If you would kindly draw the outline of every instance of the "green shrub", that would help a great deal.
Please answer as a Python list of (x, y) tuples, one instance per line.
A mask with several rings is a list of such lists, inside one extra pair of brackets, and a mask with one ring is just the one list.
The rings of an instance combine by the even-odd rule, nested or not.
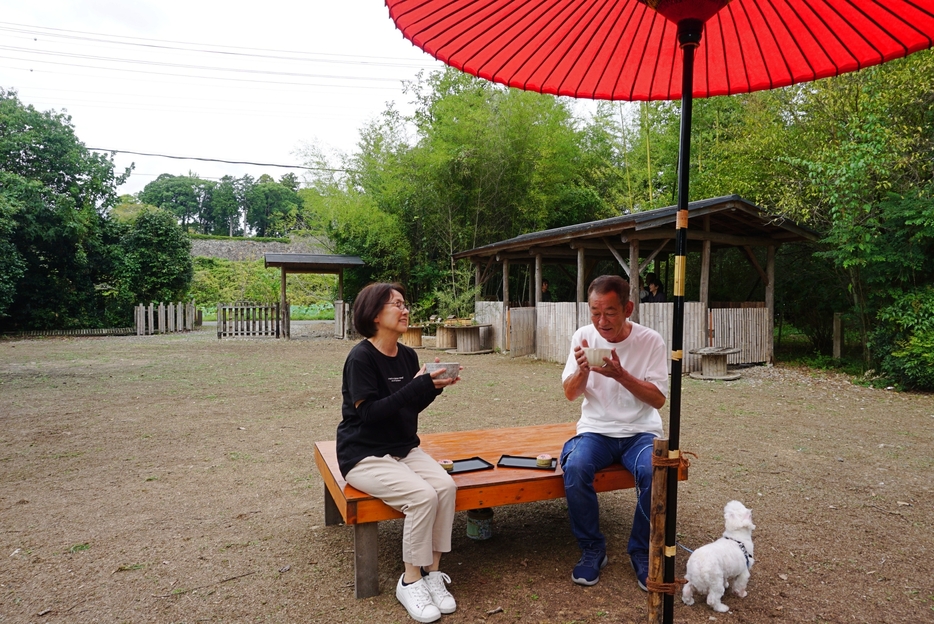
[(881, 373), (906, 389), (934, 390), (934, 287), (924, 287), (905, 293), (900, 300), (880, 310), (876, 317), (877, 323), (870, 342), (870, 347), (873, 358), (878, 364)]

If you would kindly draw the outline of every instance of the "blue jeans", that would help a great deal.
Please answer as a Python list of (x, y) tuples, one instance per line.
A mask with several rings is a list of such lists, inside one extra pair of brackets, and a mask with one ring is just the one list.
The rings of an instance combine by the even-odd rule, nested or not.
[(652, 462), (654, 434), (644, 433), (632, 437), (614, 438), (594, 433), (583, 433), (569, 440), (564, 446), (560, 457), (572, 532), (582, 550), (606, 550), (606, 541), (599, 528), (599, 502), (593, 485), (595, 473), (618, 461), (635, 476), (637, 500), (627, 552), (648, 551), (650, 527), (649, 511), (651, 506)]

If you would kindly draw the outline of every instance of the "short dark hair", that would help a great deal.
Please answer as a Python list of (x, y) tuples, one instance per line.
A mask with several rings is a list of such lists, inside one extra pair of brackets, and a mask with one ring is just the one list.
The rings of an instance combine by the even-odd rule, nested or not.
[(397, 291), (405, 297), (405, 288), (399, 283), (371, 283), (362, 289), (355, 299), (353, 306), (353, 324), (356, 331), (361, 335), (367, 338), (373, 337), (377, 332), (375, 321), (383, 306), (391, 301), (392, 291)]
[(590, 285), (588, 289), (588, 300), (591, 294), (604, 295), (613, 292), (617, 294), (621, 305), (625, 306), (630, 301), (630, 286), (629, 282), (620, 276), (612, 275), (604, 275), (596, 278)]

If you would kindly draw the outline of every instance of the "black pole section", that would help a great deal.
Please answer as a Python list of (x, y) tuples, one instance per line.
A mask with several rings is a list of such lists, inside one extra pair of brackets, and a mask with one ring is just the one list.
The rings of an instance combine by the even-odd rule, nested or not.
[[(674, 314), (672, 330), (672, 353), (669, 432), (669, 458), (680, 456), (680, 428), (683, 349), (685, 271), (686, 265), (690, 161), (691, 125), (692, 117), (694, 54), (701, 38), (703, 23), (698, 20), (684, 20), (678, 24), (678, 37), (683, 59), (682, 74), (682, 102), (678, 170), (678, 211), (676, 221), (676, 257), (674, 295)], [(669, 468), (667, 472), (667, 503), (663, 579), (666, 584), (674, 583), (674, 577), (677, 531), (677, 502), (678, 468)], [(665, 594), (663, 598), (663, 623), (669, 624), (673, 622), (674, 595)]]

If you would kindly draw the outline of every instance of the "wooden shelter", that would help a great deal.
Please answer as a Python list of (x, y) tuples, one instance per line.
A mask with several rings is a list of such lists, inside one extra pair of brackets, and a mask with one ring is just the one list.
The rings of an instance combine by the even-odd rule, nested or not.
[(286, 292), (286, 283), (287, 273), (338, 274), (338, 297), (335, 303), (335, 334), (342, 338), (346, 337), (346, 312), (343, 300), (343, 273), (345, 269), (364, 265), (363, 260), (356, 256), (289, 253), (265, 253), (265, 268), (277, 267), (281, 270), (280, 304), (284, 320), (284, 337), (290, 337), (290, 331), (287, 312), (288, 308)]
[[(598, 261), (609, 260), (619, 264), (624, 275), (643, 272), (652, 261), (674, 253), (676, 206), (526, 234), (452, 255), (456, 259), (468, 259), (474, 263), (476, 284), (484, 284), (500, 267), (503, 277), (503, 302), (477, 302), (477, 317), (502, 329), (491, 337), (494, 346), (520, 354), (535, 353), (542, 358), (563, 362), (573, 330), (590, 321), (586, 303), (586, 288), (591, 273)], [(734, 195), (689, 203), (688, 250), (701, 253), (699, 301), (686, 303), (685, 329), (693, 334), (685, 343), (685, 349), (712, 346), (741, 348), (731, 362), (771, 361), (774, 308), (774, 258), (779, 244), (817, 240), (817, 233), (782, 217), (771, 215), (740, 196)], [(735, 312), (711, 314), (709, 295), (711, 255), (716, 249), (730, 247), (740, 248), (765, 285), (765, 301), (745, 308), (762, 308), (758, 313)], [(541, 303), (542, 266), (546, 263), (557, 264), (576, 279), (576, 303)], [(654, 328), (665, 337), (671, 335), (671, 303), (639, 304), (639, 280), (630, 280), (635, 310), (631, 319)], [(529, 285), (534, 314), (525, 308), (509, 309), (509, 271), (512, 264), (534, 265), (534, 285)], [(766, 247), (766, 262), (763, 268), (752, 249)], [(690, 359), (686, 372), (700, 368), (700, 357)], [(750, 323), (749, 331), (733, 331), (735, 323)], [(531, 348), (528, 338), (530, 324), (534, 328)]]

